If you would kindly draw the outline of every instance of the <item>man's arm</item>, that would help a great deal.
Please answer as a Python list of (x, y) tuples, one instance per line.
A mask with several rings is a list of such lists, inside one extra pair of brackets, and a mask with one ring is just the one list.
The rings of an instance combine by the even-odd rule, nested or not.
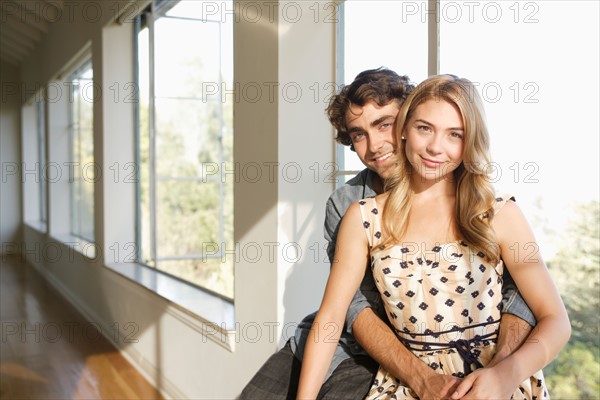
[[(382, 319), (384, 315), (379, 315), (374, 311), (383, 308), (378, 291), (368, 272), (350, 307), (346, 321), (348, 330), (368, 354), (393, 375), (403, 381), (417, 393), (420, 398), (436, 398), (450, 396), (460, 379), (454, 377), (437, 374), (405, 348), (391, 329)], [(536, 320), (520, 295), (512, 278), (508, 275), (507, 287), (503, 288), (503, 308), (496, 354), (487, 367), (492, 367), (517, 350), (528, 337), (532, 329), (529, 321)]]
[(501, 317), (496, 352), (493, 358), (487, 366), (488, 367), (492, 367), (516, 351), (525, 341), (533, 329), (527, 322), (513, 314), (507, 313), (503, 313)]
[(535, 317), (519, 293), (515, 283), (507, 269), (506, 269), (503, 275), (503, 282), (502, 293), (503, 297), (502, 306), (502, 314), (499, 329), (499, 334), (496, 353), (488, 366), (489, 367), (493, 366), (517, 350), (525, 341), (531, 332), (536, 323)]
[[(379, 317), (373, 310), (383, 311), (380, 295), (375, 285), (371, 272), (367, 271), (360, 286), (351, 303), (346, 318), (346, 332), (353, 336), (368, 354), (388, 371), (398, 378), (402, 380), (417, 393), (420, 398), (433, 399), (448, 398), (460, 382), (459, 378), (437, 374), (421, 361), (404, 346), (382, 318), (386, 318), (384, 312)], [(325, 237), (328, 243), (328, 257), (333, 262), (339, 224), (343, 215), (346, 211), (345, 202), (360, 200), (346, 197), (345, 201), (334, 195), (328, 199), (326, 206)]]
[(365, 308), (357, 317), (352, 327), (355, 338), (371, 357), (377, 361), (382, 367), (413, 389), (421, 399), (434, 399), (449, 398), (461, 380), (455, 377), (436, 373), (425, 363), (419, 359), (403, 345), (387, 324), (370, 308)]

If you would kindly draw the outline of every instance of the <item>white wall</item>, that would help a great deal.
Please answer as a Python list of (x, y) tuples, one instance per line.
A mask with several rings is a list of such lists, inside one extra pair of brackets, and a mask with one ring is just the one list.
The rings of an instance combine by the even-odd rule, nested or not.
[[(234, 186), (234, 239), (238, 245), (257, 244), (264, 253), (259, 262), (243, 257), (235, 265), (235, 349), (232, 351), (204, 337), (202, 316), (195, 316), (106, 268), (110, 244), (133, 240), (133, 187), (101, 179), (95, 184), (96, 230), (99, 252), (94, 260), (87, 258), (54, 240), (62, 231), (59, 220), (52, 211), (61, 194), (50, 187), (49, 236), (29, 227), (25, 227), (25, 241), (30, 251), (26, 257), (90, 318), (99, 323), (109, 332), (115, 322), (122, 329), (131, 321), (138, 329), (136, 343), (127, 343), (120, 338), (115, 342), (124, 352), (167, 396), (179, 398), (234, 399), (265, 359), (277, 349), (304, 315), (315, 310), (321, 297), (328, 268), (322, 261), (314, 262), (316, 250), (321, 261), (325, 256), (322, 229), (325, 202), (334, 185), (325, 181), (324, 163), (333, 161), (333, 133), (324, 115), (325, 84), (334, 81), (334, 48), (335, 24), (323, 22), (326, 9), (316, 23), (309, 3), (283, 2), (274, 7), (272, 2), (253, 2), (254, 8), (243, 9), (243, 2), (237, 6), (245, 11), (234, 28), (234, 80), (242, 86), (257, 83), (265, 88), (278, 81), (274, 98), (265, 90), (258, 101), (241, 98), (234, 108), (234, 159), (241, 167), (253, 163), (265, 166), (279, 165), (274, 176), (269, 176), (267, 166), (259, 182), (242, 179)], [(100, 22), (62, 21), (51, 27), (40, 48), (27, 60), (22, 72), (27, 85), (45, 84), (52, 79), (90, 42), (95, 82), (106, 93), (115, 82), (123, 85), (132, 77), (130, 69), (114, 67), (132, 59), (132, 25), (110, 24), (110, 18), (103, 17)], [(111, 177), (106, 169), (115, 162), (128, 162), (133, 157), (131, 104), (110, 101), (110, 96), (104, 96), (94, 106), (95, 161), (103, 168), (103, 177)], [(99, 2), (105, 15), (114, 14), (114, 2)], [(321, 101), (315, 101), (310, 88), (315, 83), (321, 87)], [(49, 259), (44, 249), (60, 249), (61, 257)], [(60, 138), (64, 128), (57, 124), (49, 135)], [(298, 98), (291, 86), (301, 87), (302, 93)], [(315, 162), (321, 173), (315, 177)], [(294, 248), (301, 249), (302, 255), (294, 254)], [(270, 249), (275, 249), (275, 258), (270, 257)], [(302, 6), (301, 14), (291, 14)], [(49, 154), (60, 154), (59, 148)]]
[(17, 252), (21, 241), (21, 226), (22, 222), (21, 201), (21, 146), (20, 141), (21, 119), (21, 100), (20, 77), (18, 68), (3, 61), (0, 65), (0, 83), (1, 87), (0, 112), (0, 164), (1, 168), (0, 185), (0, 253), (6, 253)]
[[(302, 319), (305, 315), (318, 309), (329, 270), (323, 228), (326, 201), (333, 190), (335, 177), (331, 175), (334, 171), (334, 132), (326, 117), (325, 110), (329, 98), (334, 91), (335, 75), (335, 40), (336, 24), (327, 20), (331, 17), (332, 3), (281, 1), (279, 7), (282, 13), (279, 28), (279, 115), (278, 126), (280, 174), (278, 193), (278, 211), (279, 221), (278, 240), (280, 247), (278, 266), (278, 320), (284, 320), (284, 326), (289, 327)], [(290, 328), (284, 331), (282, 341), (294, 331)]]

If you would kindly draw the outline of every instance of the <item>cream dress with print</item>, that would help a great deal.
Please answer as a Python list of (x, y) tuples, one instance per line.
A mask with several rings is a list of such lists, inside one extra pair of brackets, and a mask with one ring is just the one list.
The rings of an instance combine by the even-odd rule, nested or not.
[[(413, 246), (403, 247), (399, 245), (381, 249), (378, 245), (381, 239), (380, 214), (374, 197), (359, 201), (364, 226), (369, 242), (373, 277), (383, 300), (388, 317), (397, 335), (405, 346), (437, 373), (463, 377), (472, 371), (488, 364), (494, 356), (499, 325), (502, 296), (501, 292), (503, 265), (502, 261), (494, 266), (472, 251), (469, 246), (460, 241), (437, 245), (429, 250)], [(380, 367), (366, 399), (418, 399), (414, 391)], [(520, 385), (513, 395), (513, 399), (549, 399), (542, 372), (539, 371)], [(495, 212), (499, 211), (509, 198), (496, 198)]]

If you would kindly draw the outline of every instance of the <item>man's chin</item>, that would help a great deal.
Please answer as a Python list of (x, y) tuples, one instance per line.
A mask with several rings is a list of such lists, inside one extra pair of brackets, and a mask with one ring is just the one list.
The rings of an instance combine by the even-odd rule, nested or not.
[(387, 161), (386, 159), (384, 164), (374, 165), (370, 165), (369, 168), (376, 173), (382, 178), (385, 179), (392, 176), (396, 164), (393, 159), (388, 159)]
[(380, 178), (384, 180), (387, 179), (393, 175), (393, 166), (390, 166), (384, 169), (380, 168), (377, 169), (373, 168), (372, 167), (372, 171), (376, 173)]

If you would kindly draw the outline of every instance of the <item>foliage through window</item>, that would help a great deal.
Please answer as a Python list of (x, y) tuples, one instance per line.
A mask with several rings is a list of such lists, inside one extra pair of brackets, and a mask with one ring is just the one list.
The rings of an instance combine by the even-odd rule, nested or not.
[(87, 241), (94, 242), (94, 185), (96, 170), (93, 152), (93, 105), (94, 97), (93, 74), (91, 62), (89, 60), (71, 74), (68, 82), (71, 89), (71, 96), (69, 100), (70, 137), (71, 153), (71, 164), (69, 180), (71, 191), (70, 195), (71, 201), (71, 234)]
[[(150, 8), (137, 18), (137, 59), (140, 100), (138, 110), (138, 161), (140, 169), (138, 192), (138, 225), (139, 261), (158, 270), (215, 293), (227, 299), (233, 299), (233, 173), (233, 96), (225, 94), (233, 88), (233, 28), (231, 19), (206, 19), (202, 14), (202, 2), (180, 2), (154, 1)], [(232, 2), (223, 2), (221, 6), (232, 10)]]
[[(571, 320), (573, 333), (569, 343), (557, 358), (544, 370), (551, 393), (556, 398), (597, 398), (599, 391), (600, 354), (598, 309), (600, 302), (600, 259), (598, 221), (599, 210), (598, 193), (598, 97), (590, 87), (598, 87), (598, 30), (590, 31), (586, 27), (597, 26), (598, 2), (577, 1), (565, 2), (462, 2), (380, 2), (349, 0), (340, 5), (341, 26), (338, 50), (340, 83), (348, 83), (362, 70), (386, 66), (418, 83), (428, 75), (428, 56), (436, 54), (440, 72), (454, 74), (472, 80), (483, 98), (492, 144), (491, 179), (499, 192), (513, 194), (530, 222), (545, 260), (562, 296)], [(363, 167), (346, 147), (338, 146), (339, 175), (346, 179)], [(427, 41), (430, 18), (437, 18), (438, 41)], [(577, 154), (575, 163), (556, 162), (567, 159), (569, 154)], [(572, 179), (573, 175), (582, 175), (585, 183)]]

